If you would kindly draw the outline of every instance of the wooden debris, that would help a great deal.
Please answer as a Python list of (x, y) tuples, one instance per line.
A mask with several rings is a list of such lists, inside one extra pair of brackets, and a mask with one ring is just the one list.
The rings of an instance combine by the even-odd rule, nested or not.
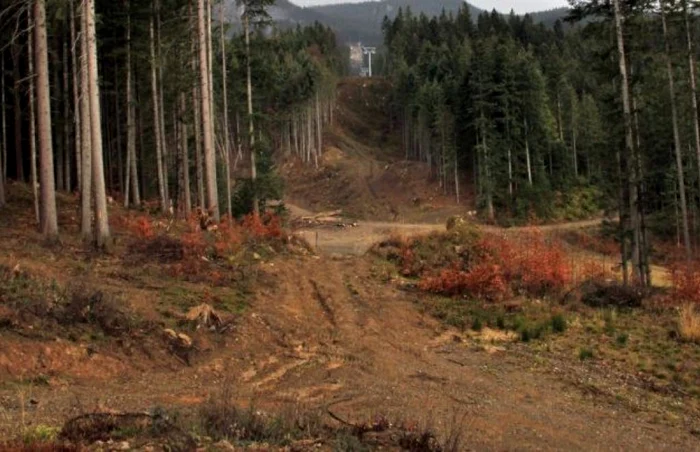
[(223, 323), (221, 317), (212, 306), (206, 303), (201, 304), (189, 310), (185, 317), (189, 322), (196, 322), (198, 328), (203, 326), (206, 327), (218, 327)]

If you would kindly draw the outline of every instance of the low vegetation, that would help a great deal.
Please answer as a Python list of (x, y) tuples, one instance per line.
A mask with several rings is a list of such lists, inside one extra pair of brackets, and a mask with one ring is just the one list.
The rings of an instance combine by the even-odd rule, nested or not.
[(76, 334), (75, 329), (97, 330), (108, 336), (117, 337), (129, 334), (139, 327), (141, 322), (134, 313), (129, 312), (124, 308), (124, 304), (113, 295), (78, 284), (70, 287), (62, 287), (55, 281), (46, 282), (21, 269), (19, 265), (13, 269), (0, 265), (0, 329), (18, 330), (27, 327), (43, 332), (60, 330)]
[(86, 413), (68, 420), (61, 428), (45, 427), (37, 428), (14, 442), (0, 443), (0, 451), (44, 450), (49, 451), (76, 451), (85, 448), (106, 448), (112, 450), (155, 447), (173, 451), (187, 451), (203, 448), (207, 450), (328, 450), (343, 451), (402, 450), (416, 452), (456, 452), (462, 449), (465, 421), (464, 417), (455, 417), (448, 432), (442, 435), (435, 432), (429, 424), (423, 425), (416, 422), (392, 422), (384, 416), (377, 416), (370, 421), (355, 424), (341, 418), (328, 409), (303, 410), (297, 406), (287, 408), (277, 413), (271, 413), (257, 408), (252, 403), (246, 408), (235, 405), (228, 390), (214, 395), (194, 410), (178, 412), (155, 408), (149, 412), (135, 413)]
[(123, 258), (127, 264), (159, 264), (159, 268), (169, 276), (192, 282), (207, 283), (213, 286), (229, 287), (237, 285), (249, 285), (255, 282), (255, 267), (262, 259), (283, 253), (298, 251), (305, 252), (306, 244), (288, 235), (283, 228), (281, 218), (276, 214), (269, 212), (259, 216), (247, 215), (240, 221), (225, 220), (215, 226), (209, 222), (205, 214), (192, 215), (185, 221), (158, 221), (144, 215), (128, 215), (117, 217), (116, 223), (127, 239), (127, 250)]
[(560, 242), (545, 235), (536, 229), (529, 230), (515, 237), (492, 233), (483, 233), (472, 226), (460, 225), (445, 233), (437, 233), (414, 239), (395, 237), (381, 243), (375, 247), (375, 253), (397, 264), (403, 277), (418, 278), (418, 287), (423, 291), (441, 295), (466, 297), (495, 302), (518, 296), (543, 297), (559, 297), (578, 280), (602, 277), (605, 270), (597, 261), (575, 262), (566, 252)]
[[(378, 269), (388, 261), (394, 266), (394, 278), (418, 292), (417, 300), (420, 307), (449, 326), (465, 331), (477, 341), (494, 336), (481, 333), (486, 329), (506, 332), (497, 341), (527, 343), (532, 350), (582, 363), (638, 376), (641, 386), (654, 388), (655, 392), (700, 395), (700, 380), (698, 376), (700, 352), (696, 344), (700, 341), (700, 271), (695, 263), (680, 262), (670, 272), (671, 287), (667, 290), (622, 285), (613, 270), (604, 266), (597, 254), (581, 254), (579, 247), (571, 248), (572, 236), (577, 243), (600, 244), (600, 238), (587, 239), (582, 232), (564, 237), (560, 234), (546, 234), (536, 230), (514, 233), (494, 234), (460, 223), (450, 224), (449, 231), (411, 239), (393, 237), (375, 246), (373, 253), (379, 257)], [(386, 268), (381, 274), (391, 274)]]
[(700, 312), (699, 312), (696, 304), (686, 304), (680, 309), (679, 320), (679, 332), (681, 337), (686, 340), (691, 342), (700, 343)]

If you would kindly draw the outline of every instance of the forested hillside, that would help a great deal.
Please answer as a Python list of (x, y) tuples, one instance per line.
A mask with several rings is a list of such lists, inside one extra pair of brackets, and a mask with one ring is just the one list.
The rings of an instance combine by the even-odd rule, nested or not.
[(444, 186), (459, 197), (461, 180), (474, 180), (482, 213), (489, 220), (513, 218), (575, 218), (594, 214), (600, 209), (615, 209), (621, 214), (623, 252), (634, 256), (637, 276), (644, 273), (650, 248), (648, 229), (667, 236), (678, 234), (689, 249), (698, 233), (697, 215), (700, 154), (695, 79), (697, 25), (689, 2), (627, 2), (576, 1), (571, 20), (596, 18), (588, 27), (567, 32), (559, 21), (551, 30), (526, 18), (482, 13), (474, 23), (466, 6), (454, 17), (444, 16), (430, 19), (404, 11), (384, 24), (385, 43), (390, 54), (388, 71), (393, 82), (393, 109), (396, 122), (403, 129), (406, 158), (427, 161)]
[[(54, 2), (17, 0), (4, 8), (2, 19), (2, 177), (0, 188), (7, 179), (36, 182), (36, 217), (46, 237), (57, 238), (55, 189), (66, 192), (78, 191), (82, 198), (81, 233), (101, 247), (109, 243), (108, 194), (128, 206), (139, 207), (149, 200), (157, 201), (158, 210), (188, 216), (197, 205), (218, 221), (221, 215), (238, 216), (257, 209), (267, 197), (279, 198), (279, 185), (270, 169), (272, 151), (282, 147), (309, 162), (320, 154), (322, 126), (331, 118), (336, 76), (344, 64), (332, 31), (318, 24), (281, 31), (271, 28), (266, 8), (272, 1), (254, 0), (239, 2), (242, 8), (231, 12), (204, 0), (197, 3), (177, 0), (88, 1)], [(241, 13), (242, 29), (233, 32), (225, 22), (212, 19)], [(0, 189), (0, 205), (9, 202)]]
[(357, 3), (350, 3), (332, 4), (306, 8), (321, 14), (332, 22), (333, 27), (344, 40), (355, 42), (360, 41), (368, 45), (380, 45), (382, 41), (381, 25), (384, 18), (394, 19), (398, 13), (400, 9), (409, 9), (417, 15), (424, 14), (428, 17), (438, 16), (443, 13), (455, 13), (461, 8), (466, 6), (474, 17), (483, 11), (461, 0), (383, 0), (381, 1), (369, 1)]

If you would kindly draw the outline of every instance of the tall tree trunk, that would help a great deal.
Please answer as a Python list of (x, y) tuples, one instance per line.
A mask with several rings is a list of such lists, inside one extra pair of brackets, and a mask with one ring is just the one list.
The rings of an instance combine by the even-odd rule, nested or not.
[(614, 17), (619, 65), (619, 71), (621, 78), (621, 91), (625, 131), (625, 149), (624, 162), (626, 162), (626, 172), (625, 176), (629, 192), (629, 198), (628, 202), (630, 226), (633, 234), (632, 250), (633, 272), (638, 282), (642, 281), (643, 275), (640, 256), (641, 231), (638, 210), (638, 187), (635, 175), (636, 161), (636, 155), (633, 137), (632, 117), (629, 84), (623, 28), (623, 18), (619, 0), (613, 0)]
[(563, 121), (562, 117), (561, 96), (560, 90), (557, 86), (557, 123), (559, 138), (562, 143), (564, 143), (564, 138)]
[(220, 38), (222, 66), (223, 110), (223, 116), (224, 124), (223, 128), (224, 148), (224, 158), (226, 169), (226, 181), (227, 211), (229, 219), (232, 220), (232, 185), (231, 162), (231, 155), (230, 130), (228, 104), (228, 80), (226, 50), (225, 27), (226, 11), (224, 2), (221, 7), (220, 16)]
[(671, 57), (671, 53), (665, 9), (665, 2), (661, 0), (660, 7), (665, 47), (665, 56), (670, 98), (675, 156), (681, 206), (683, 234), (686, 255), (689, 260), (691, 257), (691, 249), (685, 184), (681, 142), (678, 121), (678, 115), (676, 101), (675, 84)]
[(203, 147), (206, 182), (207, 208), (216, 223), (220, 221), (220, 211), (218, 203), (216, 166), (216, 158), (213, 140), (212, 126), (209, 71), (207, 49), (207, 30), (205, 22), (206, 10), (205, 0), (198, 0), (198, 16), (200, 71), (200, 85), (202, 120)]
[(315, 162), (316, 169), (318, 166), (318, 158), (322, 155), (323, 149), (323, 127), (321, 115), (321, 110), (318, 90), (315, 97), (316, 103), (316, 120), (317, 142), (317, 156)]
[[(506, 120), (506, 124), (507, 132), (506, 130), (507, 148), (508, 172), (508, 176), (509, 196), (512, 203), (513, 200), (514, 191), (513, 176), (513, 167), (512, 148), (511, 125), (510, 120)], [(510, 113), (508, 108), (507, 116), (510, 117)]]
[[(53, 142), (54, 150), (54, 163), (56, 190), (61, 191), (65, 191), (63, 164), (65, 151), (64, 146), (64, 133), (62, 127), (59, 127), (63, 121), (59, 122), (57, 119), (57, 124), (53, 124), (53, 116), (52, 119), (52, 128), (55, 135)], [(56, 52), (50, 51), (49, 56), (51, 59), (50, 67), (52, 65), (55, 70), (51, 71), (51, 67), (49, 72), (53, 77), (53, 86), (50, 87), (50, 91), (56, 95), (62, 91), (60, 80), (60, 59)], [(60, 107), (60, 101), (55, 103), (58, 104), (57, 111)], [(60, 114), (56, 117), (61, 120)]]
[[(199, 91), (199, 77), (197, 77), (192, 89), (193, 113), (195, 148), (195, 170), (197, 194), (197, 204), (200, 208), (205, 209), (206, 205), (203, 170), (202, 144), (201, 125), (201, 100)], [(192, 62), (191, 60), (192, 73), (198, 73), (198, 42), (199, 38), (198, 23), (198, 18), (195, 18), (192, 12), (192, 2), (189, 2), (189, 15), (192, 19), (192, 27), (191, 50)]]
[(79, 108), (80, 112), (81, 136), (82, 136), (81, 151), (82, 159), (80, 164), (82, 168), (81, 195), (81, 234), (84, 240), (90, 240), (93, 234), (92, 227), (92, 201), (93, 197), (92, 182), (92, 158), (91, 125), (89, 93), (88, 56), (88, 43), (86, 29), (86, 23), (87, 7), (85, 0), (81, 0), (80, 41), (80, 91), (81, 91)]
[[(646, 188), (644, 182), (644, 175), (642, 169), (641, 158), (636, 158), (636, 178), (640, 181), (639, 190), (639, 202), (640, 240), (640, 249), (642, 250), (640, 258), (640, 263), (643, 268), (643, 272), (646, 276), (645, 282), (647, 286), (652, 287), (652, 281), (651, 268), (649, 264), (649, 240), (646, 225), (645, 205), (644, 201), (646, 198)], [(631, 102), (633, 117), (633, 130), (635, 137), (634, 141), (638, 153), (641, 148), (641, 139), (637, 101), (633, 92)]]
[(456, 199), (457, 204), (460, 204), (460, 195), (459, 172), (459, 161), (457, 152), (453, 141), (454, 163), (454, 179)]
[(213, 21), (211, 12), (212, 0), (206, 0), (206, 21), (207, 25), (206, 29), (207, 57), (208, 59), (209, 93), (211, 122), (212, 132), (211, 130), (212, 138), (212, 142), (216, 149), (216, 122), (214, 119), (216, 115), (215, 112), (214, 93), (213, 70), (214, 70), (213, 63), (213, 46), (212, 25)]
[[(486, 194), (487, 214), (487, 218), (492, 223), (495, 219), (495, 213), (493, 201), (493, 182), (491, 176), (490, 159), (487, 144), (485, 127), (482, 126), (481, 134), (484, 170)], [(485, 123), (485, 119), (482, 112), (482, 123)]]
[(155, 12), (155, 0), (153, 4), (154, 10), (150, 22), (149, 30), (150, 42), (151, 76), (152, 100), (154, 131), (156, 150), (157, 176), (159, 195), (160, 199), (161, 211), (163, 214), (167, 214), (168, 208), (165, 190), (165, 177), (163, 165), (163, 150), (160, 108), (157, 68), (154, 16)]
[[(28, 56), (29, 92), (29, 132), (30, 154), (30, 180), (32, 187), (34, 211), (37, 225), (41, 226), (40, 204), (39, 200), (38, 187), (37, 157), (36, 140), (36, 120), (35, 87), (36, 81), (35, 76), (33, 42), (34, 42), (33, 33), (28, 33)], [(33, 26), (33, 21), (31, 15), (29, 15), (29, 29), (31, 30)]]
[(253, 188), (253, 194), (252, 198), (253, 206), (253, 214), (259, 217), (259, 206), (257, 186), (257, 172), (256, 161), (255, 134), (253, 113), (252, 92), (251, 58), (250, 51), (250, 24), (248, 15), (248, 11), (244, 11), (244, 28), (246, 52), (246, 69), (247, 105), (249, 124), (249, 140), (250, 152), (251, 174), (251, 181)]
[(0, 167), (0, 209), (6, 205), (6, 201), (4, 176), (3, 172)]
[(189, 169), (188, 130), (186, 118), (187, 110), (187, 106), (185, 93), (183, 92), (180, 96), (181, 146), (181, 159), (183, 171), (184, 212), (185, 216), (189, 217), (191, 213), (192, 209), (191, 193)]
[(236, 134), (235, 138), (236, 154), (232, 170), (235, 173), (238, 163), (243, 159), (242, 150), (242, 144), (240, 128), (240, 117), (238, 112), (236, 109), (235, 114), (235, 126)]
[(14, 88), (13, 96), (14, 104), (13, 113), (14, 111), (14, 130), (15, 152), (15, 169), (17, 181), (25, 181), (24, 168), (22, 150), (22, 109), (20, 96), (22, 92), (22, 79), (20, 71), (20, 57), (22, 50), (19, 43), (15, 42), (12, 48), (12, 68)]
[(75, 132), (74, 140), (77, 184), (79, 190), (82, 190), (82, 137), (81, 122), (79, 110), (80, 100), (78, 79), (79, 71), (79, 64), (77, 58), (77, 52), (78, 44), (76, 40), (75, 13), (74, 0), (70, 0), (69, 2), (71, 54), (73, 94), (74, 116), (73, 125)]
[(35, 0), (33, 12), (34, 26), (34, 44), (33, 49), (36, 66), (36, 86), (37, 120), (39, 150), (41, 161), (41, 191), (40, 214), (40, 228), (43, 235), (48, 238), (53, 239), (58, 236), (58, 221), (56, 213), (56, 196), (53, 166), (53, 146), (51, 134), (51, 97), (49, 85), (49, 64), (48, 45), (46, 35), (46, 12), (44, 0)]
[(158, 80), (158, 107), (157, 111), (160, 116), (160, 128), (161, 154), (163, 173), (163, 184), (165, 205), (167, 210), (170, 211), (171, 202), (169, 191), (169, 177), (170, 155), (166, 131), (165, 111), (163, 89), (163, 66), (161, 32), (161, 0), (155, 0), (155, 14), (156, 20), (155, 37), (156, 59), (156, 64)]
[(199, 93), (199, 89), (195, 87), (193, 96), (194, 106), (194, 122), (195, 144), (195, 159), (196, 171), (197, 197), (199, 206), (204, 209), (206, 208), (206, 200), (204, 184), (204, 173), (203, 164), (202, 145), (201, 122), (201, 97)]
[(35, 0), (33, 11), (35, 24), (34, 29), (34, 56), (36, 64), (37, 110), (38, 145), (41, 162), (41, 177), (40, 228), (42, 233), (46, 238), (55, 239), (58, 235), (58, 229), (55, 190), (51, 120), (48, 57), (45, 6), (44, 0)]
[(69, 97), (70, 93), (68, 56), (67, 44), (64, 40), (63, 47), (63, 53), (62, 57), (63, 67), (63, 91), (62, 95), (63, 105), (64, 136), (65, 140), (64, 145), (64, 159), (63, 166), (64, 174), (63, 178), (65, 191), (69, 192), (72, 190), (71, 171), (71, 155), (70, 148), (72, 132), (71, 128), (73, 123), (70, 120), (70, 104)]
[(93, 189), (95, 200), (95, 242), (97, 247), (101, 249), (109, 245), (110, 235), (108, 220), (107, 203), (105, 185), (103, 158), (103, 149), (101, 123), (100, 100), (98, 81), (97, 46), (95, 28), (95, 9), (94, 0), (85, 0), (85, 9), (88, 52), (88, 73), (90, 113), (90, 132), (92, 152), (92, 163)]
[[(145, 193), (147, 192), (146, 177), (146, 171), (144, 171), (145, 152), (144, 135), (144, 124), (143, 111), (140, 107), (136, 112), (137, 133), (138, 139), (138, 147), (139, 151), (137, 154), (138, 167), (142, 169), (139, 173), (139, 185), (142, 198), (146, 197)], [(137, 105), (142, 105), (140, 101), (141, 97), (139, 93), (139, 87), (135, 82), (134, 87), (135, 101)]]
[(526, 118), (524, 121), (525, 147), (526, 157), (526, 166), (529, 186), (533, 186), (533, 181), (532, 170), (531, 159), (529, 143), (528, 123)]
[(115, 58), (114, 64), (115, 86), (115, 94), (114, 98), (115, 102), (115, 116), (113, 121), (115, 124), (115, 138), (116, 156), (117, 176), (119, 193), (125, 194), (125, 187), (124, 170), (122, 148), (121, 107), (120, 84), (118, 66)]
[(574, 174), (577, 179), (579, 175), (578, 161), (577, 136), (577, 119), (575, 103), (576, 99), (576, 94), (574, 93), (572, 98), (571, 117), (571, 138), (572, 154)]
[(6, 105), (5, 67), (5, 56), (4, 52), (0, 51), (0, 101), (2, 128), (2, 165), (0, 168), (0, 172), (2, 173), (3, 181), (7, 179), (7, 162), (8, 158), (7, 139), (7, 128)]
[(682, 0), (683, 11), (686, 36), (688, 58), (689, 70), (689, 76), (691, 91), (691, 97), (693, 117), (693, 126), (695, 143), (695, 149), (699, 174), (699, 184), (700, 182), (700, 122), (698, 102), (696, 67), (689, 11), (688, 12), (687, 0)]
[(133, 205), (138, 206), (141, 204), (138, 180), (138, 168), (136, 156), (136, 132), (135, 113), (136, 104), (134, 100), (132, 53), (131, 38), (132, 34), (131, 27), (131, 1), (127, 0), (127, 7), (129, 10), (127, 24), (127, 44), (126, 65), (127, 77), (126, 86), (127, 120), (127, 161), (125, 187), (126, 192), (125, 201), (125, 207), (130, 206), (130, 199), (133, 199)]

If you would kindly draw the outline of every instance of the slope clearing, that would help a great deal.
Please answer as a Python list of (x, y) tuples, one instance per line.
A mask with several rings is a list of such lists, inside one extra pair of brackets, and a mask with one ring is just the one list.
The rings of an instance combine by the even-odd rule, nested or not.
[[(72, 237), (78, 232), (68, 229), (77, 206), (72, 198), (61, 197), (61, 226), (67, 231), (60, 246), (44, 247), (33, 229), (27, 188), (14, 186), (11, 216), (0, 223), (0, 266), (10, 271), (0, 280), (0, 298), (5, 304), (19, 289), (48, 296), (49, 305), (63, 302), (53, 295), (80, 284), (90, 293), (102, 293), (100, 300), (114, 299), (130, 315), (127, 329), (110, 329), (104, 316), (81, 314), (74, 320), (42, 318), (57, 309), (29, 310), (13, 305), (24, 317), (0, 310), (0, 437), (8, 438), (63, 424), (67, 419), (84, 412), (141, 412), (158, 407), (179, 415), (184, 429), (201, 433), (197, 424), (187, 421), (226, 387), (243, 407), (254, 402), (257, 409), (272, 413), (291, 406), (298, 410), (321, 410), (325, 423), (338, 424), (336, 418), (355, 424), (380, 416), (414, 425), (431, 424), (440, 433), (450, 431), (456, 421), (463, 434), (463, 447), (474, 449), (590, 449), (691, 450), (697, 448), (698, 410), (696, 396), (648, 385), (649, 380), (612, 364), (608, 359), (578, 360), (576, 345), (546, 340), (529, 344), (518, 343), (511, 334), (485, 328), (478, 332), (452, 328), (435, 319), (428, 304), (447, 302), (412, 290), (410, 284), (395, 278), (387, 263), (370, 255), (355, 257), (317, 256), (295, 247), (273, 252), (262, 245), (251, 259), (246, 283), (213, 284), (166, 272), (167, 260), (142, 260), (135, 265), (127, 245), (134, 240), (133, 233), (117, 227), (118, 243), (112, 255), (94, 255)], [(206, 301), (221, 313), (224, 322), (215, 327), (194, 329), (182, 320), (186, 313)], [(181, 355), (164, 330), (188, 334), (195, 346)], [(588, 329), (584, 314), (566, 337), (574, 341)], [(661, 335), (666, 327), (656, 319), (640, 316), (639, 322), (657, 322)], [(169, 228), (167, 221), (150, 219), (153, 228)], [(331, 450), (339, 444), (320, 441), (321, 450)], [(114, 205), (113, 217), (124, 214)]]
[(295, 160), (287, 161), (280, 165), (280, 171), (285, 181), (287, 201), (304, 209), (316, 212), (327, 210), (342, 209), (347, 217), (364, 220), (400, 222), (431, 222), (442, 223), (447, 216), (454, 214), (464, 214), (471, 209), (472, 202), (468, 195), (462, 204), (457, 204), (452, 196), (446, 196), (431, 175), (426, 164), (404, 160), (400, 148), (400, 131), (393, 128), (389, 120), (387, 82), (377, 79), (349, 78), (339, 83), (337, 103), (333, 125), (324, 134), (324, 154), (318, 168), (304, 166)]

